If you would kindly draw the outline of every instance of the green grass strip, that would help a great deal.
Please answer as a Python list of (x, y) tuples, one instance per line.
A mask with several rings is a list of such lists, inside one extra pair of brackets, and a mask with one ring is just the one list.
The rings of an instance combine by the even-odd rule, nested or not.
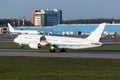
[(119, 80), (120, 78), (120, 60), (118, 59), (113, 59), (115, 60), (109, 59), (79, 59), (69, 58), (45, 58), (35, 57), (37, 58), (31, 57), (0, 57), (0, 80)]
[[(120, 44), (107, 44), (99, 47), (96, 47), (96, 48), (89, 48), (89, 49), (85, 49), (85, 50), (120, 50)], [(21, 49), (19, 45), (13, 42), (0, 42), (0, 49)], [(28, 45), (24, 45), (23, 47), (24, 47), (24, 49), (30, 49)], [(47, 50), (46, 49), (49, 49), (49, 47), (48, 46), (46, 47), (46, 46), (42, 47), (41, 49)], [(84, 49), (83, 50), (84, 50)]]

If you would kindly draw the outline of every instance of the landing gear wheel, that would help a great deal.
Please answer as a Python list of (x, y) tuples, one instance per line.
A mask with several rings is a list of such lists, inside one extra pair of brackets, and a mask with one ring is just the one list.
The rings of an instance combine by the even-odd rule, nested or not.
[(21, 43), (20, 48), (23, 49), (23, 45)]
[(60, 52), (65, 52), (67, 51), (63, 48), (64, 49), (60, 49)]
[(38, 43), (38, 49), (42, 48), (41, 47), (40, 43), (39, 45)]
[(55, 54), (56, 50), (54, 49), (50, 49), (50, 52), (54, 52)]

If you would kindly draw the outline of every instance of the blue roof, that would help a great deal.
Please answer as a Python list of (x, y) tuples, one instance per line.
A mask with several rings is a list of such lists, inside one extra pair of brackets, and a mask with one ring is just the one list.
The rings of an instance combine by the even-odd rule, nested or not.
[[(38, 30), (40, 32), (47, 33), (52, 32), (54, 34), (62, 34), (64, 32), (73, 32), (73, 34), (78, 34), (78, 32), (87, 33), (89, 33), (95, 30), (98, 25), (99, 24), (91, 24), (93, 25), (89, 24), (85, 25), (84, 23), (84, 25), (82, 24), (78, 25), (80, 24), (77, 25), (77, 24), (73, 25), (56, 25), (52, 27), (47, 27), (43, 28), (39, 27), (17, 27), (14, 29), (23, 30)], [(107, 24), (104, 30), (104, 32), (113, 33), (120, 32), (120, 24)]]
[[(79, 30), (80, 31), (83, 33), (90, 33), (95, 30), (98, 25), (99, 24), (95, 25), (58, 25), (54, 26), (53, 32), (56, 34), (61, 34), (63, 32), (71, 32), (71, 30), (74, 34), (78, 34)], [(104, 30), (104, 32), (113, 33), (120, 32), (120, 24), (110, 24), (106, 25), (106, 26)]]

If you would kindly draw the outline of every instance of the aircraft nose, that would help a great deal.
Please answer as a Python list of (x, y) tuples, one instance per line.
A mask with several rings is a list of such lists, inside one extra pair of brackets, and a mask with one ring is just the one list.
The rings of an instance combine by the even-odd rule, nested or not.
[(18, 42), (17, 38), (15, 38), (14, 41), (16, 44)]

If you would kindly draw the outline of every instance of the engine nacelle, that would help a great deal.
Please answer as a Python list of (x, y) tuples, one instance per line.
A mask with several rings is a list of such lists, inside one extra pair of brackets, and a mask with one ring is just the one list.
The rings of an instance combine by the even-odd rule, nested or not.
[(40, 49), (41, 47), (40, 43), (35, 42), (31, 42), (29, 45), (30, 48), (35, 49)]
[(48, 43), (45, 37), (46, 36), (41, 36), (40, 40), (40, 44), (43, 46), (47, 45)]
[(40, 38), (40, 42), (36, 41), (33, 41), (29, 43), (29, 47), (33, 49), (40, 49), (42, 45), (43, 46), (44, 46), (48, 44), (47, 40), (46, 40), (45, 36), (41, 36)]

